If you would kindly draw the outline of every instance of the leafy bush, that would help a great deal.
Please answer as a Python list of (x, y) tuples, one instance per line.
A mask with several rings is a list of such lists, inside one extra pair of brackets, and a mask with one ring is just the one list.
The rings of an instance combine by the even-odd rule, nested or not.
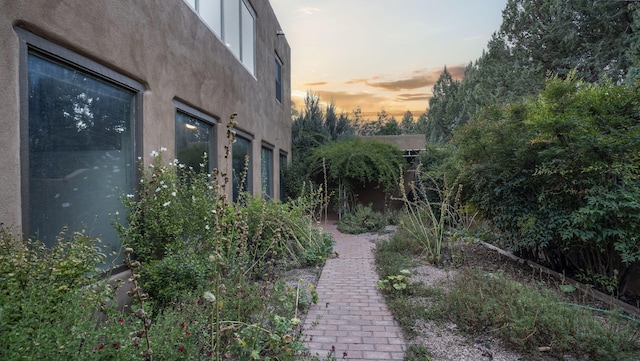
[(126, 350), (129, 345), (129, 329), (123, 325), (124, 320), (111, 305), (114, 295), (113, 289), (100, 276), (101, 271), (98, 267), (106, 258), (99, 246), (99, 240), (81, 232), (69, 234), (61, 233), (57, 238), (55, 245), (50, 248), (35, 240), (21, 240), (8, 229), (0, 224), (0, 360), (34, 359), (73, 359), (110, 360), (129, 359)]
[[(638, 85), (620, 86), (609, 83), (587, 84), (570, 75), (564, 80), (551, 78), (537, 100), (484, 112), (486, 117), (464, 127), (454, 135), (454, 141), (459, 150), (456, 156), (464, 172), (464, 183), (473, 191), (469, 199), (481, 212), (483, 216), (501, 231), (504, 245), (531, 259), (543, 255), (541, 261), (571, 274), (600, 275), (597, 279), (616, 279), (616, 289), (620, 289), (631, 266), (640, 260), (639, 236), (640, 232), (640, 134)], [(595, 283), (603, 289), (608, 285)]]
[(357, 204), (352, 212), (344, 216), (337, 224), (337, 228), (341, 233), (356, 234), (370, 232), (379, 232), (384, 230), (389, 222), (383, 213), (373, 211), (371, 205), (366, 206), (359, 204)]
[(336, 202), (340, 215), (350, 214), (349, 209), (355, 207), (355, 196), (352, 191), (356, 186), (367, 184), (373, 187), (379, 187), (389, 194), (397, 188), (397, 180), (406, 166), (402, 150), (396, 146), (388, 143), (372, 140), (353, 139), (331, 142), (317, 147), (309, 157), (311, 178), (319, 184), (326, 181), (337, 198)]

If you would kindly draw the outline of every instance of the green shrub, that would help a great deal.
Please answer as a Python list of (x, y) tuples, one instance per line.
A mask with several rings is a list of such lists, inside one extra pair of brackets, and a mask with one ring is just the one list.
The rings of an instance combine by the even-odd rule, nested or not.
[(370, 205), (365, 206), (361, 204), (357, 204), (353, 211), (342, 218), (337, 224), (337, 228), (341, 233), (356, 234), (371, 232), (378, 232), (383, 231), (388, 224), (388, 220), (383, 213), (373, 211), (372, 206)]
[(105, 257), (100, 248), (99, 240), (80, 232), (59, 235), (54, 246), (48, 248), (38, 241), (20, 239), (4, 226), (0, 226), (0, 360), (34, 359), (119, 360), (130, 359), (132, 355), (125, 352), (130, 346), (129, 330), (122, 315), (117, 314), (112, 306), (114, 295), (113, 290), (100, 275), (98, 265), (104, 263)]

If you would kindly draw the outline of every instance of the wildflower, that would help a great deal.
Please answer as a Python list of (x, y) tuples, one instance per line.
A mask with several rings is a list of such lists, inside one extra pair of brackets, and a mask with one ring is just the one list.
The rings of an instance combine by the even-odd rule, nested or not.
[(99, 350), (103, 350), (105, 346), (103, 345), (105, 344), (101, 344), (96, 348)]
[(216, 214), (217, 213), (215, 209), (211, 211), (212, 214)]
[(185, 326), (186, 326), (184, 322), (183, 321), (180, 325), (181, 328), (185, 328)]
[(347, 357), (348, 356), (348, 352), (346, 351), (344, 351), (343, 354), (343, 359)]
[(156, 188), (155, 192), (158, 192), (162, 189), (159, 187), (157, 188)]
[(176, 196), (176, 192), (175, 191), (170, 194), (175, 197)]
[(216, 297), (210, 292), (208, 291), (203, 294), (203, 298), (207, 301), (211, 303), (214, 303), (216, 301)]
[(207, 230), (211, 230), (210, 229), (209, 225), (205, 225), (205, 229)]
[(167, 148), (163, 147), (162, 148), (161, 146), (160, 151), (163, 152), (167, 151)]
[(134, 198), (134, 194), (127, 194), (126, 197), (129, 198)]
[(122, 324), (124, 323), (124, 320), (121, 316), (118, 320), (119, 323)]
[(189, 336), (191, 334), (190, 331), (185, 331), (185, 335)]
[(113, 344), (114, 348), (119, 349), (121, 347), (120, 343), (115, 343)]
[(155, 157), (156, 157), (160, 154), (158, 152), (154, 150), (154, 152), (153, 150), (150, 154), (150, 156)]
[(183, 352), (185, 351), (185, 347), (183, 346), (182, 346), (177, 350), (182, 353)]
[(171, 204), (171, 201), (168, 201), (163, 203), (163, 207), (165, 207)]
[(142, 160), (142, 157), (137, 157), (137, 158), (139, 161)]

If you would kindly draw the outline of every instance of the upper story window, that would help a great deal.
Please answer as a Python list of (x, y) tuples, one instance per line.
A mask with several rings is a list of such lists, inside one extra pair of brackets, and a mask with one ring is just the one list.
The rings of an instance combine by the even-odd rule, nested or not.
[(275, 83), (276, 99), (280, 102), (282, 102), (282, 62), (276, 54), (275, 61)]
[(250, 5), (245, 0), (185, 0), (200, 16), (203, 20), (220, 38), (225, 44), (240, 60), (251, 73), (255, 76), (255, 15)]

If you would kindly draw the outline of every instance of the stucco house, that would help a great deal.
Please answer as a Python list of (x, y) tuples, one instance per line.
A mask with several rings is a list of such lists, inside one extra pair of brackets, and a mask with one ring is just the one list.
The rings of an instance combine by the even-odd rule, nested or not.
[(191, 163), (206, 152), (209, 156), (208, 169), (227, 167), (227, 173), (242, 171), (237, 166), (223, 162), (227, 120), (231, 114), (237, 113), (236, 140), (232, 147), (232, 154), (250, 158), (246, 188), (253, 193), (280, 198), (280, 171), (291, 155), (290, 102), (290, 48), (268, 0), (128, 0), (106, 1), (64, 0), (0, 0), (0, 170), (0, 222), (29, 236), (35, 235), (48, 244), (66, 224), (73, 230), (83, 226), (115, 251), (121, 246), (109, 215), (122, 210), (121, 194), (134, 192), (139, 175), (137, 169), (140, 161), (148, 164), (154, 151), (165, 150), (165, 159)]

